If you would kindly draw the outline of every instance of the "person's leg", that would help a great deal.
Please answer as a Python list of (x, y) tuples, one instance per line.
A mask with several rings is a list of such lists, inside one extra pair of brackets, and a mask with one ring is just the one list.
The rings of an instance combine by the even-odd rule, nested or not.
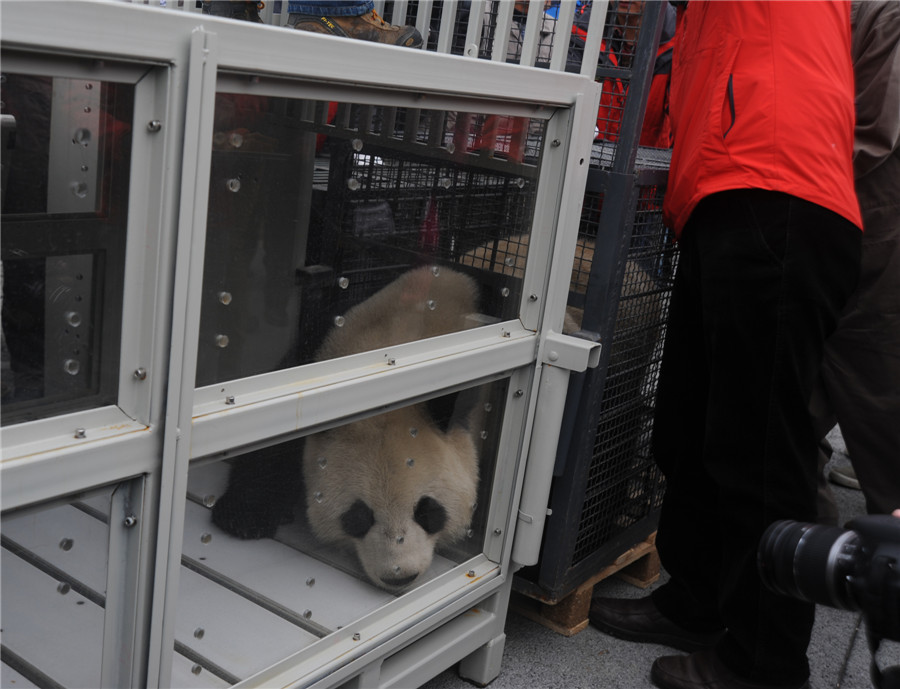
[(374, 10), (374, 0), (337, 0), (326, 2), (319, 0), (290, 0), (288, 4), (288, 12), (311, 15), (342, 16), (358, 16)]
[(900, 328), (900, 207), (884, 206), (864, 212), (865, 231), (863, 236), (860, 286), (842, 316), (837, 330), (827, 343), (822, 375), (827, 398), (837, 418), (870, 513), (890, 514), (900, 502)]
[(718, 612), (719, 540), (715, 527), (715, 489), (700, 462), (705, 434), (708, 378), (704, 348), (701, 344), (702, 320), (699, 261), (693, 229), (688, 227), (680, 237), (678, 263), (666, 321), (665, 343), (656, 395), (653, 434), (654, 459), (666, 477), (666, 487), (656, 539), (656, 548), (670, 579), (650, 596), (636, 599), (594, 598), (588, 615), (592, 624), (608, 634), (636, 642), (662, 644), (687, 652), (711, 646), (721, 634), (723, 625)]
[(651, 595), (657, 609), (666, 617), (688, 630), (702, 632), (721, 629), (723, 625), (718, 612), (718, 591), (720, 556), (720, 542), (716, 526), (716, 490), (701, 461), (705, 439), (709, 381), (706, 349), (703, 343), (703, 314), (701, 292), (701, 258), (698, 252), (695, 228), (689, 225), (684, 231), (679, 243), (679, 260), (668, 313), (664, 350), (657, 390), (653, 431), (653, 456), (666, 478), (666, 490), (662, 506), (656, 544), (663, 566), (670, 575), (670, 580)]
[(709, 499), (716, 500), (714, 526), (699, 529), (698, 536), (714, 540), (722, 559), (718, 590), (721, 615), (728, 631), (716, 648), (716, 658), (737, 675), (776, 686), (802, 683), (809, 674), (806, 652), (813, 620), (814, 606), (774, 594), (763, 587), (756, 568), (756, 553), (763, 531), (779, 518), (815, 522), (818, 445), (808, 406), (820, 372), (825, 340), (835, 327), (842, 308), (855, 287), (858, 273), (860, 232), (848, 221), (813, 204), (779, 193), (748, 190), (720, 193), (703, 202), (695, 214), (702, 287), (704, 339), (709, 365), (709, 385), (703, 467), (715, 487)]

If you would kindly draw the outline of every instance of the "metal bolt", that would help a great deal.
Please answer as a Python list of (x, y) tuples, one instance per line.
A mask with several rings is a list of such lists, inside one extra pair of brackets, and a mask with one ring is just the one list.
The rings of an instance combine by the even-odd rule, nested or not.
[(147, 125), (148, 131), (155, 133), (160, 131), (162, 126), (161, 121), (157, 120), (150, 120)]
[(396, 360), (393, 358), (389, 358), (387, 361), (387, 365), (392, 366), (396, 364)]
[(467, 573), (467, 577), (472, 578), (474, 578), (476, 574), (474, 570), (469, 570)]
[(137, 523), (137, 518), (134, 514), (130, 514), (125, 517), (123, 521), (123, 525), (128, 528), (134, 527)]
[(202, 666), (198, 664), (194, 664), (191, 669), (191, 672), (195, 675), (199, 675), (202, 671)]
[(561, 141), (559, 139), (555, 139), (551, 141), (551, 146), (555, 147), (559, 147), (561, 145)]
[(139, 367), (133, 372), (133, 377), (137, 380), (142, 381), (147, 378), (147, 371), (144, 367)]
[(524, 391), (521, 389), (517, 389), (515, 393), (514, 394), (515, 397), (520, 397), (524, 395)]
[(210, 543), (212, 539), (212, 535), (209, 533), (203, 533), (200, 538), (201, 542), (205, 544), (206, 544)]
[(309, 577), (305, 582), (308, 587), (310, 587), (314, 586), (316, 581), (314, 577)]
[(223, 292), (219, 292), (218, 297), (220, 303), (227, 306), (232, 302), (232, 293), (225, 291), (221, 291)]
[(63, 551), (68, 551), (72, 549), (73, 545), (73, 540), (69, 538), (65, 538), (60, 541), (59, 546)]
[(502, 535), (502, 529), (500, 528), (495, 528), (493, 531), (493, 532), (495, 536), (499, 536)]
[(75, 430), (74, 437), (77, 439), (82, 439), (86, 438), (86, 430), (83, 428), (78, 428)]
[(61, 595), (65, 595), (69, 592), (71, 588), (69, 583), (62, 582), (57, 585), (57, 590)]
[(303, 617), (306, 619), (310, 619), (312, 616), (312, 612), (310, 609), (306, 609), (303, 613)]
[(215, 344), (220, 348), (224, 348), (228, 346), (229, 342), (229, 337), (224, 334), (217, 334), (215, 337)]
[(194, 637), (198, 639), (202, 639), (205, 635), (205, 631), (203, 627), (199, 627), (194, 630), (193, 635)]
[(235, 403), (235, 397), (232, 395), (226, 396), (225, 403), (227, 405), (234, 405)]
[(358, 641), (362, 638), (361, 637), (360, 633), (354, 633), (352, 638), (354, 641)]
[(538, 296), (536, 294), (533, 294), (529, 295), (529, 300), (533, 302), (535, 302), (538, 300)]

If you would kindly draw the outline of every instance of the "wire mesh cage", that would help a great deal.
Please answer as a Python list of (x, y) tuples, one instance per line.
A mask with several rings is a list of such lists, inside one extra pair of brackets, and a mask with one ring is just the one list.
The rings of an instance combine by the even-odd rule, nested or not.
[[(664, 89), (666, 74), (657, 70), (663, 49), (665, 8), (648, 3), (637, 16), (615, 17), (614, 24), (629, 29), (618, 34), (618, 64), (604, 63), (602, 54), (596, 77), (612, 84), (609, 99), (601, 102), (587, 188), (584, 198), (568, 308), (569, 327), (585, 337), (599, 337), (605, 346), (600, 366), (572, 380), (556, 466), (541, 561), (517, 575), (517, 590), (545, 602), (557, 603), (655, 531), (665, 485), (652, 456), (651, 442), (656, 386), (665, 333), (665, 322), (677, 258), (673, 237), (662, 221), (662, 205), (670, 154), (662, 145), (652, 91)], [(627, 4), (621, 2), (610, 14)]]
[(631, 240), (623, 270), (623, 278), (605, 382), (602, 391), (602, 404), (587, 471), (585, 495), (572, 556), (573, 563), (580, 563), (646, 518), (650, 529), (664, 493), (664, 481), (653, 460), (650, 443), (656, 384), (664, 338), (665, 322), (675, 263), (675, 249), (667, 232), (662, 229), (660, 214), (661, 191), (659, 187), (641, 187)]

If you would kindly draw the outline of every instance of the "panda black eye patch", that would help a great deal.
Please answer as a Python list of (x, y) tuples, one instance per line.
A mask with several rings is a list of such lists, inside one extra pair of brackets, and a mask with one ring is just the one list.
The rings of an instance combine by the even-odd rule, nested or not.
[(414, 511), (414, 519), (427, 533), (432, 534), (437, 533), (443, 529), (447, 520), (447, 514), (443, 505), (433, 498), (429, 496), (424, 496), (418, 502)]
[(374, 513), (368, 505), (361, 500), (356, 500), (347, 511), (342, 514), (340, 518), (342, 528), (348, 535), (354, 538), (360, 538), (364, 537), (375, 523)]

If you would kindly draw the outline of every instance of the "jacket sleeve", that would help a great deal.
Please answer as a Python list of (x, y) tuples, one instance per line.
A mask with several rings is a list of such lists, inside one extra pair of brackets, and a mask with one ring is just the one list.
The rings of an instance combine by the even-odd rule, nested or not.
[(856, 118), (854, 153), (854, 171), (857, 178), (865, 176), (878, 167), (900, 147), (900, 0), (853, 0), (851, 16), (852, 22), (852, 53), (856, 83)]

